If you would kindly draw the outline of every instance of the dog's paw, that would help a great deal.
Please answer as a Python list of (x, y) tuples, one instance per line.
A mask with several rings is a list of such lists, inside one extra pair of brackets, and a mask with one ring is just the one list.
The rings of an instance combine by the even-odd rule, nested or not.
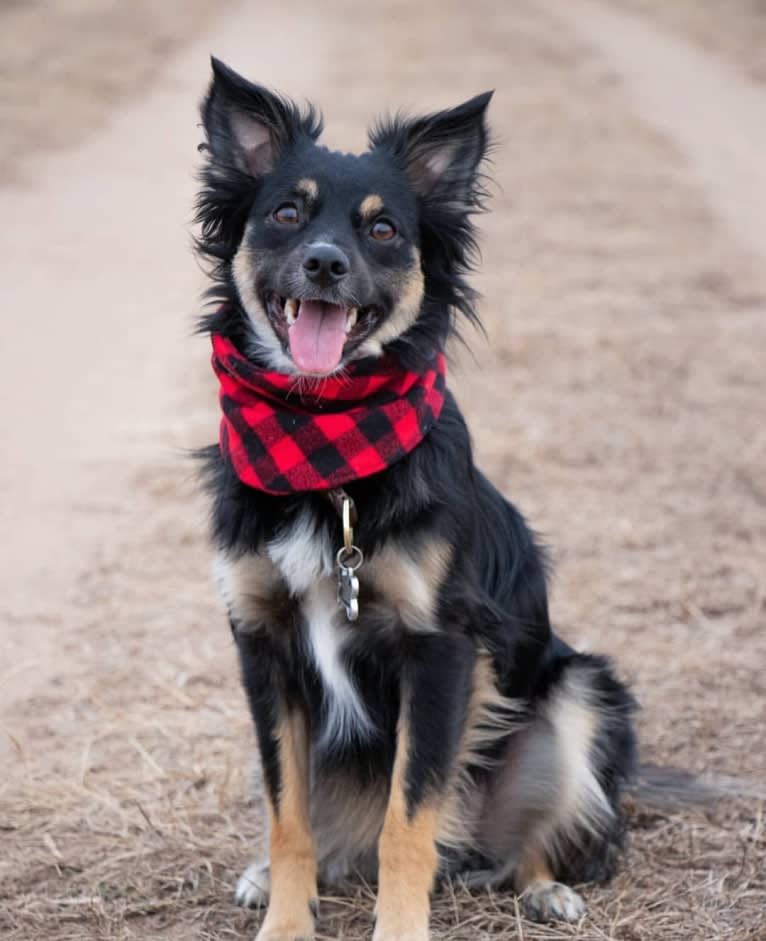
[(580, 895), (566, 885), (555, 882), (537, 882), (528, 887), (520, 897), (526, 916), (531, 920), (538, 922), (564, 921), (571, 922), (578, 921), (585, 913), (585, 904)]
[(419, 929), (402, 927), (398, 930), (392, 931), (385, 931), (376, 929), (373, 935), (373, 941), (429, 941), (429, 932), (427, 927)]
[(258, 909), (267, 905), (270, 892), (270, 873), (268, 863), (262, 862), (255, 862), (248, 866), (239, 878), (235, 887), (234, 900), (237, 905), (245, 908)]
[(314, 915), (315, 906), (308, 907), (305, 915), (288, 917), (272, 916), (268, 913), (254, 941), (313, 941), (315, 932)]
[(375, 918), (375, 924), (372, 941), (429, 941), (430, 935), (427, 916), (424, 920), (418, 918), (407, 920), (403, 912), (389, 913), (389, 917), (381, 918), (376, 911)]

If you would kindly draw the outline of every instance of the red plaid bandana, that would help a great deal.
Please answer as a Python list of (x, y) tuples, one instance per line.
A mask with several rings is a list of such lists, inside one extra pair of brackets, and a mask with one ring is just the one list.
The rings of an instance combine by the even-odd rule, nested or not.
[(230, 461), (239, 479), (248, 486), (276, 495), (331, 489), (385, 470), (414, 449), (438, 420), (444, 402), (446, 365), (443, 353), (438, 353), (430, 367), (421, 374), (407, 371), (390, 358), (374, 363), (374, 370), (352, 364), (343, 376), (314, 380), (308, 392), (299, 389), (306, 380), (258, 368), (248, 361), (229, 339), (214, 333), (212, 364), (220, 383), (219, 398), (223, 414), (220, 427), (220, 451)]

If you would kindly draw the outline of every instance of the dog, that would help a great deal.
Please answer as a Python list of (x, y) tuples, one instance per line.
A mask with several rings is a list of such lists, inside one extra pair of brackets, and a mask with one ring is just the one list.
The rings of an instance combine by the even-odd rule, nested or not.
[(400, 115), (376, 123), (361, 156), (322, 147), (320, 114), (250, 82), (213, 58), (213, 78), (201, 109), (205, 136), (198, 207), (199, 253), (212, 263), (208, 310), (199, 327), (212, 336), (223, 409), (219, 444), (203, 451), (215, 549), (214, 574), (228, 613), (259, 746), (270, 826), (269, 860), (252, 863), (239, 879), (234, 898), (242, 906), (268, 905), (258, 941), (293, 941), (314, 937), (319, 883), (332, 883), (358, 872), (377, 886), (374, 941), (427, 940), (432, 889), (442, 879), (461, 876), (469, 885), (509, 886), (517, 892), (528, 916), (539, 921), (581, 919), (585, 904), (570, 884), (608, 879), (615, 870), (623, 841), (621, 794), (636, 769), (635, 702), (605, 657), (577, 653), (553, 632), (548, 616), (546, 555), (522, 516), (474, 466), (467, 424), (446, 385), (443, 349), (465, 323), (479, 323), (469, 277), (476, 256), (475, 215), (485, 207), (489, 92), (444, 111), (413, 119)]

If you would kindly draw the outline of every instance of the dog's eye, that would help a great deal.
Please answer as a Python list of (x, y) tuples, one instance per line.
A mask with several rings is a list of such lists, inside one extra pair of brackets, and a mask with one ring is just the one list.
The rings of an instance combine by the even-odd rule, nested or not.
[(396, 234), (396, 230), (392, 223), (385, 219), (378, 219), (373, 225), (370, 231), (371, 238), (380, 241), (387, 241), (393, 238)]
[(297, 206), (292, 203), (283, 203), (274, 211), (273, 216), (278, 223), (288, 225), (293, 225), (299, 223), (299, 212)]

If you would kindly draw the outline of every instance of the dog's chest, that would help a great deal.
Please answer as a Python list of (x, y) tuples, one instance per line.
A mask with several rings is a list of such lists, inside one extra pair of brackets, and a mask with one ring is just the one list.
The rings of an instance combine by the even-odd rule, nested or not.
[(433, 539), (420, 539), (417, 549), (390, 542), (368, 559), (358, 573), (362, 584), (360, 620), (351, 624), (338, 604), (335, 549), (325, 528), (307, 511), (263, 546), (259, 552), (236, 556), (219, 554), (214, 566), (216, 580), (231, 617), (241, 631), (277, 631), (285, 629), (278, 621), (286, 598), (290, 606), (298, 606), (306, 651), (320, 679), (323, 691), (325, 736), (334, 740), (346, 740), (370, 732), (369, 719), (348, 665), (347, 650), (354, 634), (365, 633), (431, 632), (436, 630), (437, 593), (448, 568), (450, 554), (445, 544)]
[(334, 564), (334, 552), (326, 531), (316, 526), (307, 512), (291, 528), (266, 545), (266, 554), (301, 610), (303, 626), (311, 657), (321, 680), (325, 705), (322, 737), (326, 741), (339, 742), (365, 736), (370, 730), (369, 718), (350, 674), (345, 657), (345, 649), (351, 637), (352, 626), (347, 622), (337, 602), (337, 581)]
[(334, 555), (328, 534), (324, 527), (318, 527), (312, 515), (307, 511), (297, 517), (293, 525), (283, 531), (274, 539), (266, 543), (263, 554), (270, 560), (278, 575), (287, 586), (291, 595), (300, 600), (318, 583), (334, 576)]
[(288, 597), (290, 606), (297, 606), (306, 652), (321, 681), (323, 696), (323, 738), (334, 741), (346, 741), (367, 733), (370, 727), (369, 718), (350, 674), (345, 655), (353, 628), (338, 606), (333, 548), (325, 528), (317, 526), (310, 513), (304, 513), (259, 551), (236, 557), (220, 554), (214, 562), (214, 575), (230, 616), (240, 630), (273, 632), (284, 630), (284, 624), (276, 623), (285, 606), (277, 601)]

